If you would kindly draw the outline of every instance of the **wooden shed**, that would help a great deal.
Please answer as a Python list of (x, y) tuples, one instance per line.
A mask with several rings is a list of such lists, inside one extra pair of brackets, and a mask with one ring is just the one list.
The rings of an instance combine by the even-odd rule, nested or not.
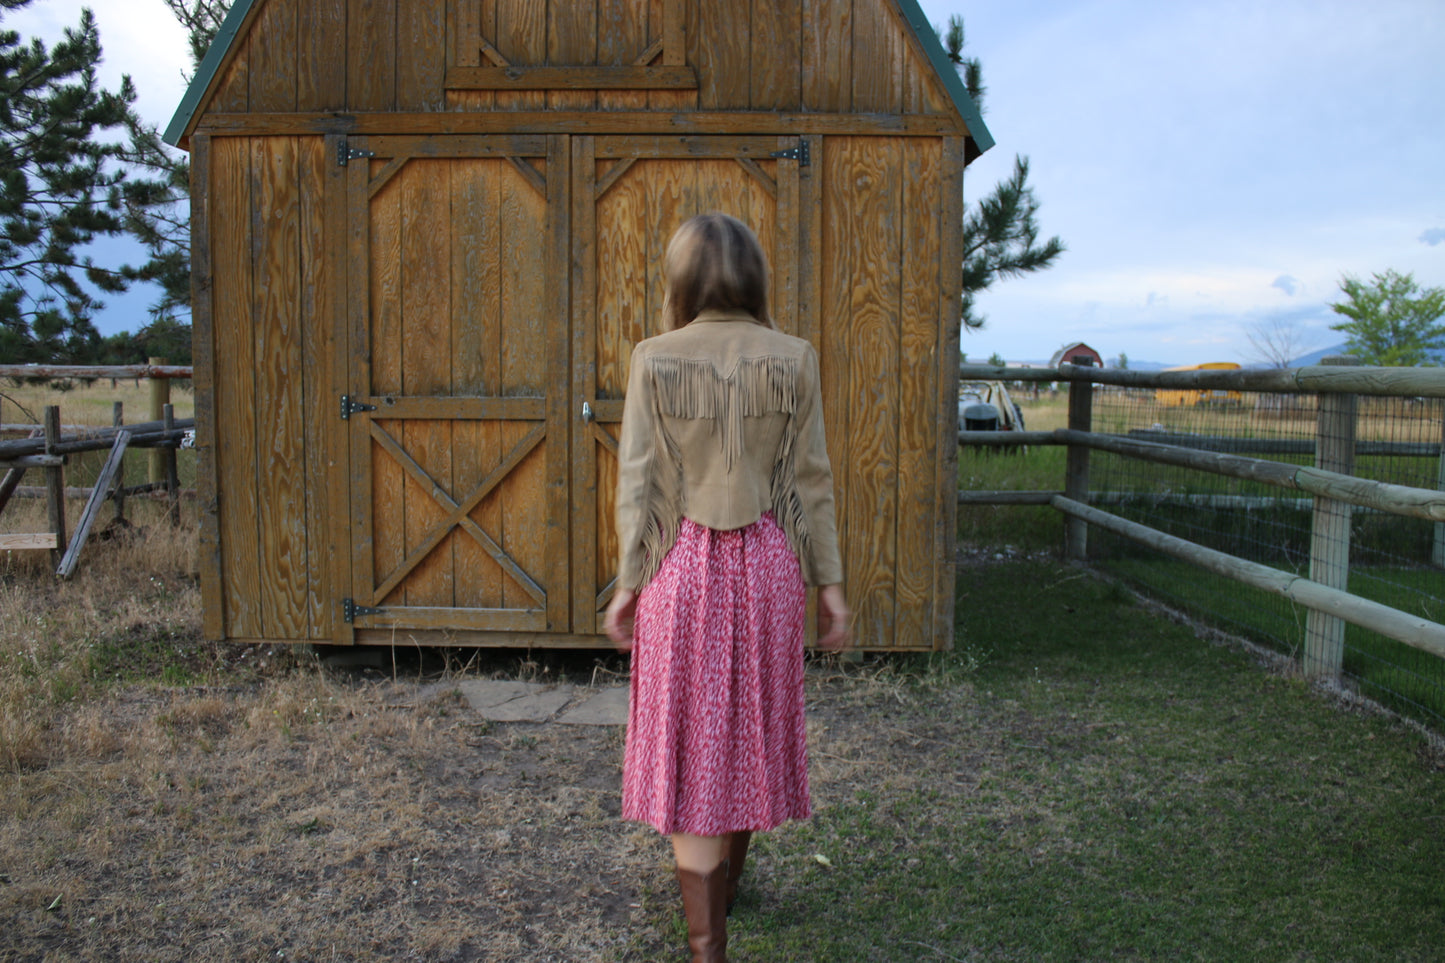
[(993, 141), (913, 0), (237, 0), (165, 136), (192, 153), (195, 372), (205, 631), (209, 638), (323, 643), (596, 646), (613, 584), (615, 449), (631, 345), (658, 330), (661, 250), (675, 227), (692, 214), (721, 209), (753, 226), (774, 267), (773, 306), (781, 327), (819, 346), (844, 562), (857, 646), (880, 650), (945, 648), (952, 639), (960, 254), (963, 167)]

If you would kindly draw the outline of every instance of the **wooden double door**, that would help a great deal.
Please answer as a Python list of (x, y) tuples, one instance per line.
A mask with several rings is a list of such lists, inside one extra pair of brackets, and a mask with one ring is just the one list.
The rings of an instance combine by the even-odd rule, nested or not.
[(800, 157), (774, 155), (798, 146), (774, 137), (547, 136), (350, 138), (344, 149), (349, 343), (345, 397), (346, 464), (351, 587), (338, 640), (353, 641), (358, 630), (405, 630), (482, 643), (532, 634), (549, 643), (591, 641), (613, 590), (618, 545), (613, 525), (617, 438), (631, 346), (660, 330), (663, 250), (673, 231), (692, 214), (717, 210), (737, 216), (756, 231), (773, 266), (773, 310), (785, 330), (799, 331), (799, 265), (805, 260), (806, 232), (799, 228)]

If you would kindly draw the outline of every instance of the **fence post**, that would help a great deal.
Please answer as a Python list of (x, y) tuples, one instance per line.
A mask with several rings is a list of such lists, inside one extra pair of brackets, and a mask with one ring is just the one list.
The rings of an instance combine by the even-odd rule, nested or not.
[[(164, 417), (164, 406), (169, 403), (170, 379), (151, 377), (149, 381), (149, 421), (161, 421)], [(152, 484), (159, 484), (165, 480), (165, 471), (164, 450), (158, 447), (152, 447), (149, 452), (147, 481)], [(166, 365), (166, 358), (150, 357), (147, 363), (152, 366)]]
[[(64, 465), (55, 465), (45, 467), (48, 515), (50, 529), (56, 536), (56, 547), (52, 553), (52, 564), (58, 567), (67, 546), (65, 504)], [(61, 430), (60, 411), (58, 406), (46, 406), (44, 414), (45, 449), (46, 455), (55, 455), (54, 447), (61, 441)]]
[[(1089, 448), (1071, 443), (1067, 448), (1064, 493), (1067, 498), (1085, 504), (1089, 503)], [(1091, 432), (1093, 383), (1089, 381), (1072, 381), (1069, 387), (1068, 427), (1073, 431)], [(1088, 527), (1087, 522), (1072, 516), (1065, 516), (1064, 551), (1066, 560), (1086, 561)], [(1092, 366), (1092, 357), (1078, 356), (1068, 359), (1074, 366)]]
[[(1347, 591), (1350, 551), (1351, 504), (1317, 495), (1314, 499), (1310, 559), (1310, 580), (1334, 588)], [(1316, 448), (1316, 466), (1321, 469), (1352, 475), (1354, 471), (1357, 399), (1353, 394), (1320, 393), (1318, 397)], [(1345, 622), (1336, 616), (1311, 608), (1307, 615), (1303, 670), (1307, 676), (1337, 678), (1342, 670)], [(1359, 365), (1359, 359), (1350, 355), (1322, 358), (1321, 365)]]
[[(168, 501), (168, 517), (172, 526), (179, 525), (180, 518), (179, 507), (180, 492), (177, 467), (177, 451), (180, 443), (167, 439), (159, 449), (163, 454), (165, 466), (165, 479)], [(163, 408), (163, 418), (165, 431), (168, 435), (174, 431), (174, 410), (172, 404), (165, 404)]]
[[(114, 502), (115, 518), (120, 522), (125, 522), (125, 474), (124, 459), (116, 468)], [(124, 425), (123, 406), (123, 401), (113, 401), (113, 427), (119, 430)]]
[[(1438, 522), (1433, 525), (1433, 537), (1431, 557), (1432, 564), (1440, 568), (1445, 568), (1445, 523)], [(1438, 459), (1437, 476), (1437, 488), (1445, 492), (1445, 418), (1442, 418), (1441, 453)], [(1445, 401), (1434, 399), (1440, 406), (1445, 407)]]

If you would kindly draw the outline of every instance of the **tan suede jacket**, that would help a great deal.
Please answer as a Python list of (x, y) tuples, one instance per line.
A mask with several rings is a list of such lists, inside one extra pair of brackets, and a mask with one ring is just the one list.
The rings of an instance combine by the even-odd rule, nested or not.
[(809, 585), (830, 585), (843, 580), (835, 527), (832, 476), (825, 445), (817, 355), (810, 343), (764, 326), (746, 313), (704, 312), (683, 328), (645, 340), (633, 350), (620, 439), (616, 523), (620, 541), (618, 586), (638, 590), (649, 581), (676, 540), (682, 516), (717, 531), (746, 527), (770, 509), (799, 558), (804, 579)]

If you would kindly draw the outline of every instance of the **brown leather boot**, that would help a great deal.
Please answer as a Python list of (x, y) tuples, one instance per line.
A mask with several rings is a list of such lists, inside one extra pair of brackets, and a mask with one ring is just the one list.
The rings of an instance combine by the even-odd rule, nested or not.
[(687, 924), (692, 963), (726, 963), (726, 897), (729, 868), (728, 861), (724, 860), (709, 873), (699, 873), (678, 868), (677, 872)]
[(743, 871), (747, 853), (752, 835), (752, 831), (736, 831), (730, 834), (728, 859), (729, 867), (727, 891), (727, 911), (730, 915), (736, 899), (739, 881)]

